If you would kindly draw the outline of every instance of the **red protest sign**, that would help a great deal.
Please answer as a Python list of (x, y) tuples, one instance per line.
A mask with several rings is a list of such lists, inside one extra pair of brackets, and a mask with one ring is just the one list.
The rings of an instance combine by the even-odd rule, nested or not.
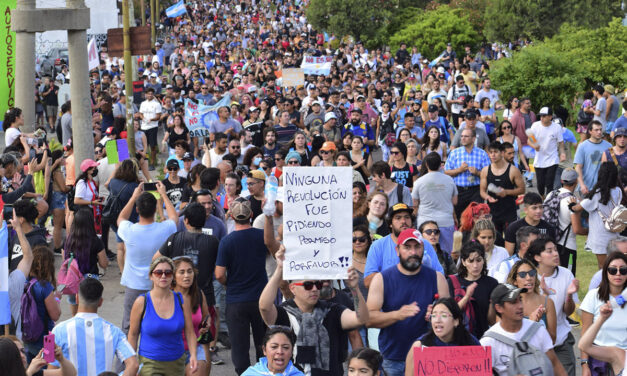
[(449, 347), (414, 347), (414, 376), (428, 376), (432, 375), (449, 376), (456, 376), (460, 375), (471, 376), (492, 376), (492, 371), (491, 348), (479, 346), (453, 346)]

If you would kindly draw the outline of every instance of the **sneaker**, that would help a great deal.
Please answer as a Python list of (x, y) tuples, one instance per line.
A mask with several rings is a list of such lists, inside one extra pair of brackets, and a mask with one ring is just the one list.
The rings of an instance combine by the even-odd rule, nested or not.
[(567, 320), (570, 326), (573, 327), (577, 327), (581, 324), (578, 321), (574, 320), (569, 317), (567, 317)]
[(149, 167), (149, 171), (155, 171), (155, 166), (150, 165)]
[(218, 352), (218, 348), (216, 347), (211, 347), (209, 348), (211, 363), (213, 365), (221, 365), (225, 363), (217, 354)]
[(231, 347), (231, 343), (227, 333), (223, 332), (219, 332), (218, 337), (218, 342), (220, 342), (226, 349), (230, 349)]
[(106, 254), (109, 261), (115, 261), (117, 254), (108, 249), (106, 249)]

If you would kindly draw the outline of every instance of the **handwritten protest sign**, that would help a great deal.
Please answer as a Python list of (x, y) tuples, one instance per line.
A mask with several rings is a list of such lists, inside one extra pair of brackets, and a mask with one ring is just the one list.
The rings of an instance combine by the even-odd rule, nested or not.
[(284, 195), (284, 218), (284, 242), (286, 249), (286, 259), (284, 263), (283, 278), (287, 280), (298, 279), (347, 279), (347, 268), (351, 265), (352, 241), (352, 169), (348, 167), (283, 167)]
[(301, 67), (304, 73), (306, 74), (325, 75), (329, 75), (333, 58), (330, 56), (323, 56), (317, 57), (304, 55)]
[(457, 376), (461, 375), (470, 376), (492, 376), (492, 371), (491, 348), (479, 346), (453, 346), (449, 347), (426, 347), (422, 348), (418, 347), (414, 347), (414, 376), (428, 376), (432, 375), (447, 376)]
[(211, 123), (218, 120), (217, 110), (221, 107), (230, 105), (231, 96), (228, 92), (219, 102), (211, 106), (207, 106), (203, 104), (197, 104), (187, 99), (185, 101), (185, 123), (190, 133), (190, 137), (208, 137), (209, 135)]
[(301, 85), (304, 85), (304, 74), (303, 69), (297, 68), (285, 68), (282, 72), (282, 80), (281, 87), (293, 87)]

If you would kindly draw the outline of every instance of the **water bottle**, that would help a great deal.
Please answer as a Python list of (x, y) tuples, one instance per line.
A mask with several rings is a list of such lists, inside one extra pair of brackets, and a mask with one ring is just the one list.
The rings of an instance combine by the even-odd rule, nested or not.
[(250, 194), (247, 184), (247, 178), (245, 175), (241, 180), (242, 189), (240, 195), (240, 197), (248, 197)]
[(372, 221), (370, 221), (368, 226), (370, 235), (373, 236), (377, 233), (378, 227), (376, 223)]
[(277, 177), (271, 176), (267, 178), (265, 188), (265, 195), (266, 201), (263, 207), (263, 211), (264, 215), (270, 216), (274, 215), (276, 209), (275, 206), (276, 197), (277, 197), (278, 182)]
[(490, 183), (487, 188), (488, 192), (495, 193), (493, 194), (497, 194), (503, 191), (503, 188), (495, 185), (496, 184)]
[(614, 298), (610, 297), (610, 305), (611, 305), (613, 309), (617, 309), (623, 306), (627, 301), (627, 289), (624, 289), (621, 294), (615, 297)]

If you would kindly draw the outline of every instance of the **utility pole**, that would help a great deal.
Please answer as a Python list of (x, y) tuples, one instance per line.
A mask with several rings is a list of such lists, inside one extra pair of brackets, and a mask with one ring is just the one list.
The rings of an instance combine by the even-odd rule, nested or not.
[(129, 2), (133, 0), (123, 0), (123, 6), (122, 10), (123, 14), (123, 42), (125, 78), (126, 104), (127, 141), (130, 158), (134, 159), (136, 154), (135, 147), (135, 142), (133, 122), (133, 80), (132, 73), (133, 67), (131, 50)]
[(146, 18), (145, 11), (146, 11), (145, 6), (145, 0), (141, 0), (140, 2), (141, 16), (141, 26), (145, 26), (146, 22)]
[(157, 0), (150, 0), (150, 10), (151, 32), (151, 47), (153, 48), (155, 47), (156, 37), (156, 26), (157, 10), (156, 12), (157, 4)]

